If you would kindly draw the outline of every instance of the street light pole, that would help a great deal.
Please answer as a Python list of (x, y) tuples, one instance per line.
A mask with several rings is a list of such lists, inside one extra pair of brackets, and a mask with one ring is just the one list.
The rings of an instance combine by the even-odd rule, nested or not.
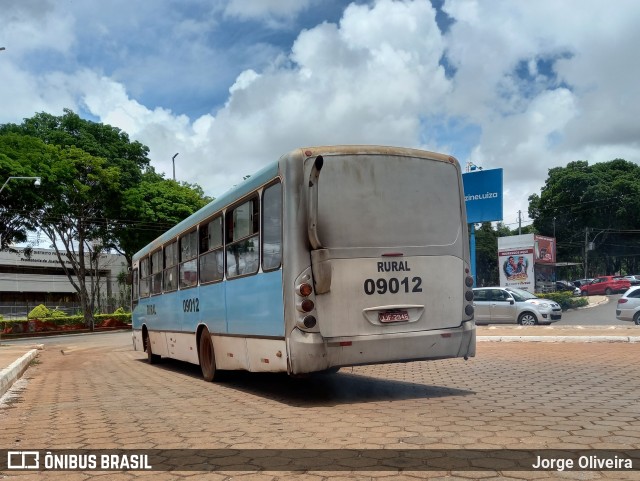
[(173, 168), (173, 178), (174, 182), (176, 180), (175, 169), (175, 159), (179, 154), (180, 153), (176, 153), (172, 158)]
[(36, 187), (40, 186), (41, 182), (41, 178), (39, 177), (32, 177), (14, 176), (10, 176), (4, 183), (0, 189), (0, 193), (2, 192), (10, 180), (15, 179), (29, 179), (34, 180), (34, 184)]

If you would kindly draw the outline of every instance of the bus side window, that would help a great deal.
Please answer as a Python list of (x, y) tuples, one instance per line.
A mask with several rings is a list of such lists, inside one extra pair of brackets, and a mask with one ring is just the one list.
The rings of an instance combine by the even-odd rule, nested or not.
[(141, 298), (149, 297), (150, 291), (150, 274), (151, 276), (150, 267), (150, 260), (148, 256), (140, 260), (140, 285), (139, 294)]
[(164, 246), (164, 266), (163, 291), (168, 292), (177, 290), (178, 279), (177, 278), (178, 271), (177, 266), (178, 262), (177, 260), (178, 256), (177, 249), (177, 241), (174, 241)]
[(199, 260), (199, 278), (201, 283), (213, 282), (222, 280), (224, 275), (224, 267), (222, 234), (223, 218), (221, 215), (208, 222), (200, 225)]
[(180, 237), (180, 257), (179, 280), (179, 285), (180, 289), (191, 287), (196, 285), (198, 281), (197, 274), (197, 259), (198, 233), (196, 229)]
[(236, 207), (228, 213), (226, 219), (227, 225), (226, 254), (227, 278), (256, 273), (259, 267), (259, 201), (256, 197)]
[(279, 182), (266, 188), (263, 194), (262, 204), (263, 214), (262, 219), (263, 223), (262, 236), (262, 267), (264, 271), (273, 270), (280, 268), (282, 260), (282, 184)]
[(151, 254), (151, 295), (156, 295), (161, 293), (162, 289), (163, 258), (163, 253), (162, 249), (160, 249)]

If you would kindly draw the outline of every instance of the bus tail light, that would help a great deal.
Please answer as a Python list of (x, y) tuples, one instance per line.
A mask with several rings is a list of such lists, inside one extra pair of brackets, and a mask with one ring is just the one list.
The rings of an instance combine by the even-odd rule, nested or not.
[(307, 283), (301, 283), (297, 288), (297, 294), (303, 297), (307, 297), (312, 294), (313, 290), (311, 285)]
[(473, 319), (475, 310), (473, 304), (474, 294), (473, 290), (474, 280), (470, 274), (470, 270), (467, 266), (464, 271), (464, 277), (465, 291), (464, 296), (466, 303), (464, 309), (464, 313), (468, 318)]
[(311, 315), (307, 315), (309, 316), (305, 316), (303, 320), (303, 324), (306, 328), (311, 329), (315, 327), (317, 323), (317, 321), (315, 317)]
[(296, 324), (297, 328), (307, 332), (319, 332), (315, 301), (315, 297), (316, 293), (313, 286), (311, 267), (308, 267), (295, 281), (294, 285), (295, 299), (295, 307), (298, 312), (296, 316)]
[(303, 312), (307, 313), (312, 311), (315, 307), (314, 303), (312, 300), (308, 299), (304, 299), (303, 301), (298, 304), (298, 309), (302, 312)]

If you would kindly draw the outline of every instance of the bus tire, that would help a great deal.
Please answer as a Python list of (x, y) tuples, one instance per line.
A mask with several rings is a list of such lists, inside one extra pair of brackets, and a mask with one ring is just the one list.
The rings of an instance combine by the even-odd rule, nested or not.
[(161, 361), (161, 356), (159, 355), (153, 354), (149, 335), (147, 334), (145, 338), (145, 343), (147, 354), (148, 363), (151, 364), (156, 364)]
[(217, 372), (215, 362), (214, 350), (211, 336), (207, 328), (204, 328), (200, 335), (198, 352), (200, 365), (203, 377), (205, 381), (210, 382), (215, 380), (217, 376)]

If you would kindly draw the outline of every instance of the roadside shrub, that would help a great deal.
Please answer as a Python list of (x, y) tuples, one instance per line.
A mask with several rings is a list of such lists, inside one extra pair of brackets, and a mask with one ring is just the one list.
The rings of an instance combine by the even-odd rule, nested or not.
[(47, 318), (51, 316), (51, 312), (47, 307), (42, 304), (40, 304), (30, 311), (27, 316), (27, 319), (43, 319)]
[(576, 297), (572, 295), (572, 293), (564, 291), (565, 292), (555, 292), (543, 294), (536, 294), (538, 297), (552, 300), (558, 303), (561, 307), (564, 312), (568, 309), (571, 309), (588, 305), (588, 299), (581, 297)]
[(131, 313), (123, 313), (121, 314), (115, 313), (113, 314), (102, 314), (94, 316), (94, 320), (97, 325), (107, 320), (111, 319), (123, 324), (130, 324), (132, 318)]
[(50, 312), (50, 317), (55, 318), (67, 317), (68, 316), (64, 311), (58, 310), (57, 308), (51, 311)]
[(118, 315), (122, 314), (126, 314), (126, 312), (121, 306), (114, 311), (114, 314)]

